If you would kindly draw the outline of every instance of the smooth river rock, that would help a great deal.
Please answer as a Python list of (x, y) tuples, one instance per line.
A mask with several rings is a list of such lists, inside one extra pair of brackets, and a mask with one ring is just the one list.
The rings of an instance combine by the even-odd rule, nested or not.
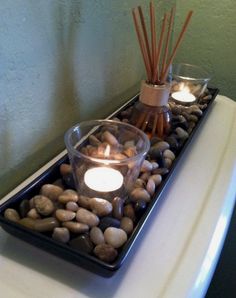
[(100, 198), (91, 198), (89, 201), (89, 206), (93, 213), (99, 216), (104, 216), (109, 215), (112, 211), (113, 208), (111, 203), (108, 201), (104, 199)]
[(86, 224), (91, 227), (96, 226), (99, 224), (99, 220), (98, 216), (91, 212), (86, 209), (82, 208), (79, 208), (76, 214), (76, 220), (79, 222)]
[(127, 240), (127, 235), (125, 231), (121, 229), (112, 227), (110, 227), (106, 229), (104, 233), (104, 236), (106, 243), (111, 245), (112, 247), (117, 248), (121, 247)]
[(53, 213), (54, 209), (55, 209), (54, 206), (53, 202), (47, 197), (42, 195), (36, 195), (34, 198), (34, 204), (35, 208), (39, 214), (40, 214), (44, 216), (48, 216)]
[(100, 244), (96, 246), (93, 252), (99, 259), (105, 262), (109, 262), (109, 263), (114, 261), (118, 254), (117, 250), (115, 248), (108, 244)]

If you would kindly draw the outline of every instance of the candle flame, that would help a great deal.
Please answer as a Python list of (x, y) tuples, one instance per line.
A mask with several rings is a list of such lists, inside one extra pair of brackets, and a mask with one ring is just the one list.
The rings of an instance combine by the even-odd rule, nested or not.
[(105, 151), (104, 150), (104, 155), (106, 158), (109, 157), (110, 153), (110, 147), (111, 146), (107, 145)]
[(182, 81), (179, 85), (179, 91), (181, 91), (185, 93), (190, 93), (190, 91), (189, 87), (187, 87)]

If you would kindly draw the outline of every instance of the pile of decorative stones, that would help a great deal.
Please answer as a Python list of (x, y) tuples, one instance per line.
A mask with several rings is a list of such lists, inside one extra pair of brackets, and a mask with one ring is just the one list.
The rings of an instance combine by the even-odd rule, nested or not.
[[(207, 102), (211, 99), (210, 94), (206, 94), (205, 99), (199, 104), (188, 107), (177, 105), (171, 102), (169, 105), (172, 115), (170, 134), (162, 140), (156, 137), (150, 139), (151, 146), (146, 159), (143, 163), (139, 176), (135, 183), (128, 199), (116, 197), (110, 202), (100, 198), (90, 198), (78, 194), (75, 190), (71, 166), (68, 164), (61, 164), (60, 171), (61, 178), (56, 181), (52, 184), (46, 184), (42, 186), (40, 192), (29, 200), (22, 200), (17, 209), (10, 208), (6, 209), (4, 215), (7, 219), (22, 225), (37, 232), (45, 233), (57, 241), (68, 244), (70, 247), (86, 253), (91, 254), (104, 261), (110, 263), (114, 261), (132, 233), (139, 220), (147, 208), (148, 204), (155, 196), (155, 194), (171, 168), (183, 145), (188, 138), (202, 114), (204, 109), (207, 107)], [(132, 112), (132, 106), (123, 111), (116, 120), (129, 122), (129, 118)], [(115, 142), (115, 137), (110, 132), (108, 137)], [(97, 142), (94, 138), (92, 141)], [(95, 154), (99, 154), (97, 150)]]

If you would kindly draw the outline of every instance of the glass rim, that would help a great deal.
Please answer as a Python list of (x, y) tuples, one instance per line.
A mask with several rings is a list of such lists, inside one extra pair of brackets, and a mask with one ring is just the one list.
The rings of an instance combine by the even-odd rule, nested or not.
[[(192, 64), (186, 63), (175, 63), (171, 65), (173, 66), (172, 67), (171, 72), (173, 77), (177, 77), (183, 79), (191, 81), (208, 81), (212, 78), (211, 77), (210, 73), (200, 66)], [(180, 66), (187, 67), (190, 69), (196, 69), (204, 74), (205, 74), (205, 76), (193, 77), (188, 76), (179, 74), (176, 74), (173, 70), (173, 68), (182, 67)]]
[[(94, 120), (90, 120), (84, 121), (76, 124), (67, 130), (64, 137), (64, 141), (69, 155), (71, 151), (76, 157), (83, 158), (93, 162), (99, 163), (103, 163), (105, 165), (113, 164), (114, 165), (124, 164), (135, 160), (145, 156), (147, 153), (150, 147), (150, 142), (147, 136), (143, 131), (136, 127), (130, 124), (123, 122), (115, 120), (107, 119), (98, 119)], [(70, 141), (70, 138), (73, 132), (74, 132), (79, 128), (87, 125), (92, 124), (94, 125), (88, 133), (84, 136), (77, 143), (78, 145), (87, 138), (89, 138), (87, 137), (93, 133), (93, 131), (94, 127), (105, 124), (115, 124), (124, 126), (136, 131), (137, 132), (141, 135), (143, 140), (144, 140), (144, 144), (143, 149), (139, 153), (134, 156), (125, 158), (120, 160), (108, 159), (92, 157), (84, 154), (74, 148)]]

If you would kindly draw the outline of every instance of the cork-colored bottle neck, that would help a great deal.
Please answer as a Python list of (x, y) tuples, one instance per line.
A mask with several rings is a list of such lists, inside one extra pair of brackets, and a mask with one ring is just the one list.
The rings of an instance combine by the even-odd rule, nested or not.
[(170, 91), (170, 84), (158, 85), (154, 85), (146, 83), (148, 82), (142, 81), (141, 86), (141, 90), (139, 99), (140, 101), (141, 102), (147, 105), (152, 106), (158, 107), (159, 106), (164, 106), (168, 104), (168, 102)]

